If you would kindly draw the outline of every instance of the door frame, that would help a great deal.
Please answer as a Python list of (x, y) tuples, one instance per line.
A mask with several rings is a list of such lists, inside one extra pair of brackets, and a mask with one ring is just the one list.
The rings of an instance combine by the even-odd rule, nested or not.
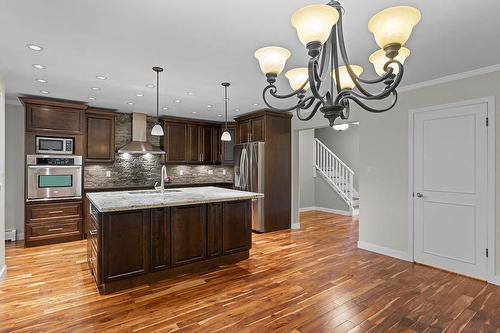
[(409, 261), (415, 262), (414, 253), (414, 180), (414, 118), (417, 113), (435, 111), (446, 108), (483, 104), (487, 104), (487, 115), (488, 119), (487, 136), (487, 234), (488, 258), (487, 276), (482, 277), (490, 283), (497, 283), (496, 278), (495, 244), (496, 240), (495, 213), (496, 196), (495, 189), (495, 169), (496, 165), (495, 158), (495, 96), (489, 96), (487, 97), (474, 99), (409, 110), (408, 117), (408, 142), (409, 158), (408, 171), (409, 173), (408, 182), (408, 253)]

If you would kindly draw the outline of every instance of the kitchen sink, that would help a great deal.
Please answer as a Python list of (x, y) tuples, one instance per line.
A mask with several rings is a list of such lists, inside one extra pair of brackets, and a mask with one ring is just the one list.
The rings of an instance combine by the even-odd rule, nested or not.
[[(133, 195), (155, 195), (162, 194), (162, 191), (160, 190), (141, 190), (139, 191), (135, 191), (127, 192), (128, 194)], [(163, 192), (163, 194), (179, 192), (182, 192), (182, 190), (169, 189), (165, 189)]]

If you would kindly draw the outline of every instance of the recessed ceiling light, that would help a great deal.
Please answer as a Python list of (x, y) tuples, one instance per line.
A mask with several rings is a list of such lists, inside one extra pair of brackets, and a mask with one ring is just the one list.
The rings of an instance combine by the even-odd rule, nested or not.
[(146, 87), (149, 88), (155, 88), (155, 85), (153, 84), (147, 84)]
[(179, 99), (175, 99), (174, 102), (177, 103), (181, 103), (181, 100)]
[(163, 110), (168, 110), (168, 107), (163, 107)]
[(94, 100), (97, 98), (93, 97), (88, 97), (89, 100)]
[(32, 67), (35, 67), (33, 68), (41, 70), (46, 68), (46, 67), (40, 64), (33, 64)]
[(43, 49), (44, 48), (35, 44), (28, 44), (25, 46), (34, 51), (42, 51)]
[(188, 95), (194, 95), (197, 93), (195, 92), (187, 92)]
[(222, 114), (219, 114), (216, 116), (221, 117), (222, 117)]
[(91, 87), (91, 90), (98, 91), (102, 89), (98, 87)]
[(50, 94), (50, 92), (45, 90), (40, 90), (40, 93), (45, 94)]
[(99, 76), (96, 76), (97, 79), (101, 80), (105, 80), (108, 78), (105, 76), (97, 75)]
[(136, 94), (137, 97), (141, 97), (145, 96), (141, 93)]
[(39, 79), (35, 79), (36, 82), (43, 83), (47, 83), (48, 81), (47, 80), (38, 78)]
[(131, 102), (127, 102), (128, 105), (133, 105), (135, 103)]
[(259, 105), (259, 103), (255, 103), (252, 105), (257, 106)]
[(196, 114), (197, 112), (196, 111), (192, 111), (192, 114)]
[(237, 108), (233, 110), (236, 112), (239, 112), (240, 110), (241, 109)]
[(208, 103), (207, 108), (212, 108), (214, 106), (209, 104)]

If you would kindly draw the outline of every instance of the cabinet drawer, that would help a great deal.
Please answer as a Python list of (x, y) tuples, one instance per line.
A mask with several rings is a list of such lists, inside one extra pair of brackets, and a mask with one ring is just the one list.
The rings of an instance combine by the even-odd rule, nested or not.
[(57, 223), (49, 223), (43, 224), (29, 225), (30, 233), (30, 238), (44, 237), (53, 235), (58, 237), (59, 236), (73, 235), (73, 234), (77, 235), (80, 233), (79, 228), (81, 222), (81, 218), (77, 220), (64, 220)]
[(27, 206), (27, 220), (33, 220), (46, 219), (66, 217), (81, 217), (81, 203), (77, 202), (71, 202), (73, 203), (51, 204), (47, 204), (33, 205)]

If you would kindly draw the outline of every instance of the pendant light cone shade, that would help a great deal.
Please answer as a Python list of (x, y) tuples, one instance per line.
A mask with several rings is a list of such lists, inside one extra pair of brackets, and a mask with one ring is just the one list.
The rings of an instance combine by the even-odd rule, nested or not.
[[(355, 85), (350, 76), (347, 70), (346, 66), (342, 66), (338, 68), (339, 70), (340, 84), (341, 90), (346, 89), (351, 89), (355, 87)], [(350, 65), (351, 68), (354, 73), (359, 77), (363, 72), (364, 71), (362, 67), (357, 65)], [(335, 73), (334, 71), (330, 74), (335, 78)]]
[[(369, 60), (374, 66), (376, 73), (381, 76), (385, 74), (384, 66), (390, 59), (386, 57), (386, 52), (382, 49), (374, 52), (369, 58)], [(404, 64), (405, 60), (410, 56), (410, 50), (404, 47), (399, 50), (398, 55), (393, 59), (398, 61), (402, 64)], [(393, 68), (393, 74), (399, 74), (399, 66), (396, 64), (390, 64), (389, 67)]]
[(329, 36), (332, 28), (337, 22), (339, 18), (339, 14), (336, 8), (326, 5), (310, 5), (297, 10), (292, 16), (291, 23), (296, 29), (300, 41), (306, 46), (311, 42), (320, 42), (321, 44), (325, 43)]
[(347, 130), (349, 128), (349, 124), (336, 124), (338, 125), (333, 125), (332, 127), (334, 130), (341, 131)]
[(221, 136), (221, 141), (231, 141), (232, 139), (230, 134), (228, 130), (227, 129), (225, 130), (224, 131)]
[(221, 136), (221, 141), (231, 141), (232, 139), (230, 134), (227, 128), (227, 120), (228, 100), (228, 95), (227, 91), (229, 86), (230, 86), (230, 83), (226, 82), (224, 82), (221, 84), (224, 88), (224, 100), (225, 120), (225, 128)]
[(152, 127), (151, 135), (158, 136), (163, 136), (164, 134), (164, 132), (162, 126), (159, 124), (155, 124), (153, 128)]
[(308, 68), (302, 67), (300, 68), (295, 68), (286, 72), (285, 76), (289, 81), (291, 87), (293, 91), (300, 89), (305, 82), (308, 82), (303, 88), (302, 90), (306, 91), (309, 89)]
[(290, 51), (284, 48), (280, 47), (271, 46), (258, 49), (255, 53), (255, 57), (258, 59), (259, 65), (263, 73), (266, 74), (273, 73), (277, 75), (281, 73), (285, 66), (286, 62), (291, 55)]
[(391, 44), (398, 44), (402, 46), (406, 43), (410, 36), (413, 28), (421, 20), (421, 14), (419, 10), (413, 7), (407, 6), (399, 6), (388, 8), (378, 13), (371, 18), (368, 24), (368, 28), (373, 34), (378, 45), (383, 48)]
[[(159, 73), (163, 71), (163, 68), (159, 67), (154, 67), (152, 68), (156, 73), (156, 113), (157, 119), (159, 116)], [(158, 122), (159, 123), (155, 124), (151, 131), (151, 135), (156, 136), (163, 136), (164, 132), (162, 127), (160, 123)]]

